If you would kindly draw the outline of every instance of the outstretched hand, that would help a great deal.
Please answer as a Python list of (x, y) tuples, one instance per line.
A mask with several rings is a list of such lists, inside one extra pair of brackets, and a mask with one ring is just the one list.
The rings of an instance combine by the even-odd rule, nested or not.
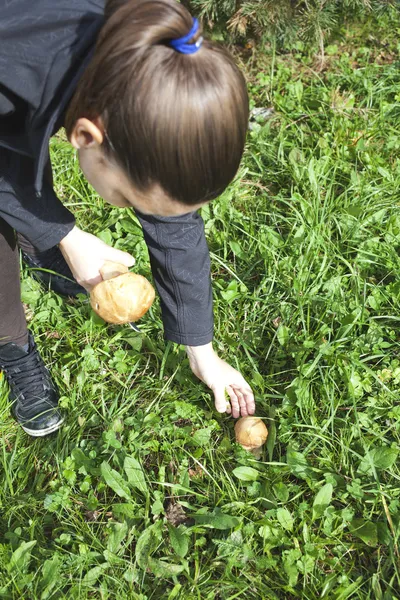
[(98, 283), (102, 280), (100, 270), (106, 261), (110, 261), (122, 264), (128, 267), (134, 265), (135, 259), (128, 253), (109, 246), (97, 237), (81, 230), (75, 226), (64, 239), (60, 242), (59, 246), (77, 282), (89, 291)]
[[(214, 395), (216, 410), (221, 413), (232, 413), (233, 418), (243, 417), (254, 414), (255, 410), (255, 402), (253, 393), (249, 385), (240, 373), (218, 356), (210, 344), (204, 346), (190, 347), (186, 347), (186, 349), (192, 372), (212, 390)], [(225, 396), (227, 392), (229, 399)]]

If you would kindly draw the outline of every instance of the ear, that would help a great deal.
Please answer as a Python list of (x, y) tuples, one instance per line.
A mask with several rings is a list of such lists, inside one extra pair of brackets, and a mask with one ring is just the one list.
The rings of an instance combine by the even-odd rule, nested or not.
[(92, 121), (86, 118), (79, 118), (76, 122), (71, 133), (69, 141), (76, 149), (87, 149), (96, 145), (101, 146), (104, 139), (104, 128), (101, 119), (96, 119)]

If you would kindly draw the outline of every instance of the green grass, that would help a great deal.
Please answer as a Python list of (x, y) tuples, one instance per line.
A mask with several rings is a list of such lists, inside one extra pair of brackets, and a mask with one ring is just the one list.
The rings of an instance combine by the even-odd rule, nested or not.
[[(87, 301), (64, 302), (51, 293), (43, 293), (25, 271), (22, 296), (39, 346), (62, 392), (61, 404), (69, 412), (66, 426), (53, 438), (31, 441), (9, 417), (6, 385), (1, 385), (0, 424), (0, 598), (173, 600), (348, 599), (393, 600), (400, 597), (399, 551), (400, 477), (398, 462), (400, 431), (400, 301), (400, 200), (399, 133), (400, 67), (396, 53), (400, 19), (345, 33), (336, 45), (328, 46), (325, 67), (319, 71), (300, 45), (286, 55), (254, 57), (247, 65), (252, 97), (257, 106), (275, 106), (275, 116), (252, 130), (240, 175), (222, 198), (203, 211), (213, 262), (217, 350), (243, 373), (254, 386), (260, 416), (266, 417), (271, 436), (259, 463), (233, 443), (233, 420), (215, 413), (210, 393), (191, 374), (182, 348), (164, 343), (158, 304), (142, 322), (142, 337), (125, 327), (107, 327), (92, 314)], [(52, 142), (57, 191), (76, 216), (81, 226), (136, 256), (138, 272), (150, 277), (147, 252), (137, 222), (130, 212), (106, 207), (80, 177), (75, 157), (61, 136)]]

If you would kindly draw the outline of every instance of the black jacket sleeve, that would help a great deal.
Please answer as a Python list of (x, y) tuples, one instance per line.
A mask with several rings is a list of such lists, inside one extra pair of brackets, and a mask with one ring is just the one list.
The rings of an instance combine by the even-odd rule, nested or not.
[(40, 251), (46, 250), (58, 244), (69, 232), (74, 227), (75, 221), (73, 216), (57, 197), (53, 189), (49, 175), (44, 179), (41, 197), (37, 197), (34, 187), (34, 162), (31, 158), (0, 148), (0, 215), (8, 224), (25, 237)]
[(184, 345), (195, 346), (207, 344), (213, 340), (213, 315), (209, 252), (204, 233), (204, 223), (197, 211), (178, 217), (163, 217), (145, 215), (135, 211), (143, 229), (146, 243), (148, 247), (154, 280), (160, 296), (165, 338)]

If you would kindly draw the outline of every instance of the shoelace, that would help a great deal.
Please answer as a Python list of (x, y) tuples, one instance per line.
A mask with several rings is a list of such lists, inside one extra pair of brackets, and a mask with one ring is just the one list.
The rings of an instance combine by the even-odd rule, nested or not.
[[(49, 401), (44, 401), (42, 397), (42, 389), (50, 382), (41, 362), (40, 356), (36, 348), (25, 356), (20, 358), (15, 366), (11, 364), (6, 365), (7, 377), (11, 385), (19, 391), (18, 402), (24, 405), (25, 396), (30, 397), (29, 408), (35, 408), (35, 406), (42, 403), (50, 405)], [(39, 400), (32, 402), (32, 399), (37, 391)]]

